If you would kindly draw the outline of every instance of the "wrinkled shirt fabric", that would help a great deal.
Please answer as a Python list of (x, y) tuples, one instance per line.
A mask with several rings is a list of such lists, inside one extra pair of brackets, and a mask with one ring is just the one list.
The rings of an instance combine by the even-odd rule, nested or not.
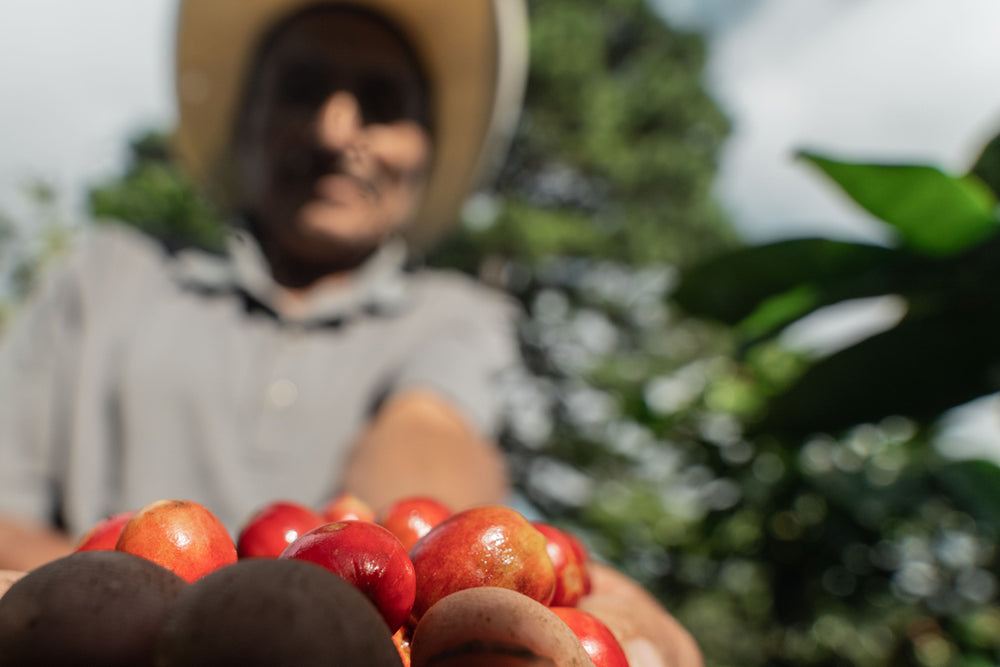
[(131, 228), (111, 225), (98, 228), (43, 283), (5, 332), (0, 353), (0, 513), (59, 525), (76, 537), (103, 517), (162, 498), (186, 498), (206, 504), (233, 531), (263, 502), (285, 498), (316, 507), (334, 493), (353, 444), (381, 401), (410, 387), (437, 391), (485, 435), (494, 435), (501, 409), (495, 382), (518, 362), (514, 331), (518, 311), (509, 298), (456, 272), (404, 269), (406, 249), (392, 242), (381, 248), (351, 279), (310, 295), (300, 317), (282, 316), (274, 306), (277, 290), (256, 242), (246, 231), (233, 231), (225, 255), (190, 249), (173, 253)]

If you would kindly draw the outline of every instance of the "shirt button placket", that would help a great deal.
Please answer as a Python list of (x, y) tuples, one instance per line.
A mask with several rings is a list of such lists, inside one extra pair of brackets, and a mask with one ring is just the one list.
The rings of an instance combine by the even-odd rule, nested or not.
[(265, 408), (261, 416), (261, 426), (257, 439), (257, 445), (260, 450), (270, 452), (277, 452), (284, 449), (284, 444), (289, 436), (286, 432), (288, 416), (287, 412), (296, 404), (300, 396), (300, 389), (297, 383), (291, 378), (289, 356), (297, 340), (298, 331), (293, 328), (283, 328), (275, 332), (272, 372), (271, 378), (265, 387), (263, 397)]
[(291, 380), (287, 378), (280, 378), (273, 381), (268, 388), (267, 395), (271, 407), (277, 410), (283, 410), (293, 406), (297, 399), (299, 391), (297, 385)]

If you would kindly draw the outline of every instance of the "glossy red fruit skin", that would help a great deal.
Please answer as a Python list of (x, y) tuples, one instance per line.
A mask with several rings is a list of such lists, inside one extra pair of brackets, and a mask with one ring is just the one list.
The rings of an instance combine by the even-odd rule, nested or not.
[(371, 522), (375, 522), (375, 512), (370, 505), (352, 493), (346, 492), (339, 494), (331, 499), (323, 506), (321, 513), (326, 523), (350, 520), (357, 520)]
[(234, 542), (223, 523), (206, 507), (194, 501), (165, 499), (153, 502), (140, 509), (126, 522), (116, 544), (116, 550), (141, 556), (172, 570), (189, 582), (193, 582), (208, 573), (237, 561), (237, 554)]
[(546, 551), (546, 538), (517, 511), (503, 506), (484, 506), (461, 511), (442, 521), (416, 543), (410, 551), (417, 578), (417, 593), (412, 621), (416, 622), (434, 603), (451, 593), (480, 586), (492, 586), (515, 590), (543, 604), (550, 603), (555, 587), (555, 570)]
[(576, 535), (569, 531), (563, 531), (566, 538), (572, 547), (577, 556), (578, 560), (581, 564), (581, 568), (583, 577), (583, 595), (586, 596), (592, 591), (592, 580), (590, 572), (590, 555), (589, 551), (582, 541)]
[(135, 513), (134, 509), (114, 514), (96, 523), (80, 540), (74, 550), (75, 552), (98, 550), (114, 550), (119, 536), (125, 524)]
[(413, 564), (399, 540), (386, 529), (374, 523), (354, 520), (324, 524), (305, 533), (287, 547), (279, 558), (309, 561), (319, 565), (348, 581), (369, 598), (382, 615), (391, 633), (399, 629), (410, 615), (415, 598), (416, 582)]
[(239, 558), (262, 557), (277, 558), (289, 544), (303, 534), (325, 522), (323, 516), (305, 505), (289, 501), (274, 501), (259, 509), (246, 523), (239, 534), (236, 545)]
[(607, 626), (594, 616), (582, 610), (571, 607), (550, 607), (551, 611), (561, 618), (573, 631), (579, 639), (596, 667), (629, 667), (626, 655), (621, 645)]
[(414, 544), (434, 527), (453, 513), (450, 507), (433, 498), (427, 497), (410, 497), (402, 499), (391, 504), (380, 513), (378, 523), (394, 534), (409, 552)]
[(532, 525), (547, 538), (546, 549), (555, 569), (556, 577), (556, 585), (550, 606), (569, 607), (575, 607), (584, 594), (584, 567), (570, 541), (566, 532), (550, 524), (535, 520)]

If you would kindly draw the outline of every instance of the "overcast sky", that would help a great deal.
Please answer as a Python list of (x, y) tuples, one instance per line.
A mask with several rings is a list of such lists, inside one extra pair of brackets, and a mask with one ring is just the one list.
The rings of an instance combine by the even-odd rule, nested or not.
[(922, 161), (955, 171), (965, 171), (986, 139), (1000, 132), (1000, 42), (995, 31), (1000, 22), (1000, 1), (981, 0), (656, 0), (673, 19), (708, 29), (712, 36), (708, 79), (717, 99), (734, 121), (718, 180), (719, 194), (747, 238), (758, 241), (815, 232), (830, 236), (878, 240), (886, 238), (879, 227), (828, 188), (821, 178), (791, 158), (796, 148), (820, 148), (846, 158)]
[(127, 135), (139, 128), (170, 123), (174, 117), (171, 99), (169, 54), (171, 49), (170, 27), (173, 21), (174, 0), (4, 0), (5, 18), (0, 23), (0, 115), (0, 211), (21, 212), (19, 192), (27, 179), (44, 176), (67, 198), (78, 202), (87, 181), (114, 173), (124, 157)]

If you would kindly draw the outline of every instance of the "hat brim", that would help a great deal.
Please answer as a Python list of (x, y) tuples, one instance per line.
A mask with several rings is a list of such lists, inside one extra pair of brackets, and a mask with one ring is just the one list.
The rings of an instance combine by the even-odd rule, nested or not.
[(227, 169), (232, 132), (247, 75), (259, 43), (271, 27), (292, 14), (317, 5), (351, 5), (376, 11), (395, 24), (410, 40), (432, 84), (435, 137), (434, 158), (421, 208), (405, 232), (412, 244), (425, 247), (439, 238), (457, 219), (466, 197), (496, 168), (512, 134), (520, 110), (527, 67), (526, 12), (522, 0), (182, 0), (178, 17), (176, 79), (179, 124), (176, 136), (176, 148), (183, 165), (197, 182), (216, 185)]

